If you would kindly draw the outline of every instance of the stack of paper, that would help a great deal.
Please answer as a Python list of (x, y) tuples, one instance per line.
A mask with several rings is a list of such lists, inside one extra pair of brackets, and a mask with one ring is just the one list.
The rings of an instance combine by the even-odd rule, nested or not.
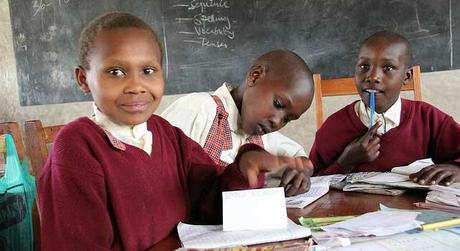
[(427, 194), (426, 201), (442, 205), (445, 205), (460, 208), (460, 183), (455, 183), (450, 186), (449, 187), (437, 185), (430, 186), (430, 190)]
[[(289, 219), (288, 226), (286, 229), (240, 231), (223, 231), (223, 225), (192, 225), (183, 223), (179, 223), (177, 227), (179, 237), (184, 248), (220, 248), (240, 246), (287, 240), (307, 237), (311, 235), (311, 233), (309, 229), (305, 227), (297, 225)], [(268, 222), (271, 219), (267, 219)]]
[(403, 232), (420, 227), (423, 222), (417, 221), (416, 218), (419, 212), (383, 211), (378, 211), (365, 214), (352, 219), (348, 220), (324, 227), (322, 229), (329, 233), (339, 234), (343, 236), (347, 236), (351, 237), (356, 236), (384, 236)]

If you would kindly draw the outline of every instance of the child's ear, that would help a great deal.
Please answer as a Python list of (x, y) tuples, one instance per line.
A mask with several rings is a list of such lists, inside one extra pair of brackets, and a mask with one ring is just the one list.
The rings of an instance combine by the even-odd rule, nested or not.
[(406, 70), (404, 80), (403, 79), (403, 84), (405, 84), (409, 83), (412, 79), (413, 75), (413, 71), (412, 67), (410, 67)]
[(246, 80), (249, 87), (250, 86), (255, 86), (258, 79), (265, 74), (266, 70), (264, 66), (260, 65), (256, 65), (252, 67), (248, 74), (248, 76)]
[(86, 71), (84, 67), (80, 65), (78, 65), (75, 69), (75, 76), (78, 84), (81, 91), (85, 93), (90, 93), (90, 89), (87, 80), (87, 76)]

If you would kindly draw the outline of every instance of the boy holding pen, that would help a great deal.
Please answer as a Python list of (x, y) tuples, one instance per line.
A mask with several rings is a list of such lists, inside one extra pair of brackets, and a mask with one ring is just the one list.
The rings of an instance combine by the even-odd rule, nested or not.
[[(426, 168), (410, 176), (415, 182), (422, 184), (436, 184), (440, 183), (448, 185), (454, 182), (460, 181), (460, 127), (451, 116), (424, 102), (406, 100), (400, 98), (401, 86), (409, 81), (412, 76), (410, 69), (411, 50), (408, 40), (400, 35), (392, 32), (383, 31), (374, 34), (361, 43), (358, 59), (355, 70), (355, 83), (361, 99), (343, 108), (329, 117), (317, 132), (315, 141), (310, 153), (310, 158), (314, 165), (316, 175), (367, 171), (389, 171), (392, 167), (406, 165), (418, 159), (432, 158), (435, 164)], [(375, 117), (370, 122), (370, 93), (375, 93)]]

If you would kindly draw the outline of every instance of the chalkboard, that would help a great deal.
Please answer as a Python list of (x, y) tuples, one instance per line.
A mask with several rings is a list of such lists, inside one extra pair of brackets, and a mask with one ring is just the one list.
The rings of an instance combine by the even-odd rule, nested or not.
[(443, 0), (260, 0), (111, 0), (9, 0), (16, 59), (20, 101), (22, 106), (80, 101), (88, 100), (88, 96), (82, 95), (76, 86), (72, 71), (77, 62), (77, 44), (79, 33), (85, 24), (99, 14), (113, 10), (127, 11), (141, 17), (153, 27), (164, 45), (164, 71), (166, 82), (166, 94), (174, 94), (214, 90), (225, 81), (236, 84), (241, 83), (250, 64), (256, 57), (272, 49), (279, 48), (291, 49), (305, 59), (314, 72), (320, 73), (326, 78), (352, 75), (359, 41), (373, 33), (384, 29), (396, 31), (408, 37), (412, 45), (415, 63), (421, 64), (423, 72), (445, 70), (460, 68), (460, 1)]

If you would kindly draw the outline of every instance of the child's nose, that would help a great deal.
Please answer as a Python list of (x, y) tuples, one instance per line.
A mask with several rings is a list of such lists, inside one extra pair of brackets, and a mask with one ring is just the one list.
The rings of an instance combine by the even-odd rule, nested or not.
[(280, 112), (271, 117), (270, 122), (270, 126), (272, 131), (275, 131), (281, 129), (283, 125), (283, 114)]
[(146, 90), (141, 77), (133, 76), (132, 77), (128, 79), (128, 82), (125, 87), (125, 93), (129, 93), (133, 94), (144, 93), (146, 92)]
[(371, 69), (366, 77), (366, 82), (370, 84), (371, 86), (369, 87), (372, 87), (373, 84), (377, 84), (381, 82), (382, 80), (382, 78), (380, 70), (376, 67), (373, 67), (375, 68)]

